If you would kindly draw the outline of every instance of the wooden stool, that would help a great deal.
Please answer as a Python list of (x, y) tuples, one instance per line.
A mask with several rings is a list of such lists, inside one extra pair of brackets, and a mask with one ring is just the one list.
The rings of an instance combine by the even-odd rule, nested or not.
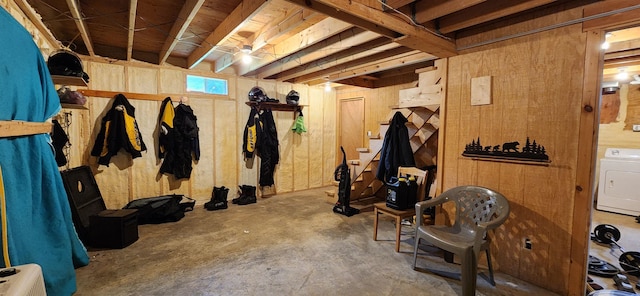
[(401, 223), (403, 219), (415, 216), (415, 209), (398, 210), (388, 207), (385, 202), (374, 203), (374, 231), (373, 238), (375, 242), (377, 240), (378, 220), (379, 215), (382, 214), (393, 216), (395, 219), (396, 234), (395, 241), (395, 251), (399, 253), (400, 243), (401, 227)]

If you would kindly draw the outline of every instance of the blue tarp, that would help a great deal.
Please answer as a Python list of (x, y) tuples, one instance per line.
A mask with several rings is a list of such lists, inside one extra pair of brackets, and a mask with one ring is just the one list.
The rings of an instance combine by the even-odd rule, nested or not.
[[(67, 197), (55, 160), (48, 133), (38, 135), (0, 138), (0, 167), (2, 168), (7, 208), (7, 213), (9, 258), (13, 266), (31, 263), (39, 264), (42, 268), (48, 295), (72, 295), (76, 290), (75, 272), (74, 267), (87, 265), (89, 260), (86, 250), (78, 238), (72, 223), (71, 212)], [(4, 43), (0, 49), (0, 120), (17, 120), (33, 122), (43, 122), (60, 112), (60, 102), (41, 52), (33, 41), (32, 36), (4, 9), (0, 7), (0, 39)]]

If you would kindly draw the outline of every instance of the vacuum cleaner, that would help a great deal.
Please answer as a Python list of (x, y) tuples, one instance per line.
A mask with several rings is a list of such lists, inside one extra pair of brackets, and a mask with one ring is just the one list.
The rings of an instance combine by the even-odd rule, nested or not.
[(351, 179), (350, 172), (346, 159), (346, 153), (341, 145), (341, 150), (343, 154), (343, 163), (337, 166), (334, 172), (334, 180), (339, 181), (338, 194), (338, 199), (336, 203), (333, 208), (333, 212), (344, 215), (349, 217), (360, 212), (359, 209), (354, 208), (350, 206)]

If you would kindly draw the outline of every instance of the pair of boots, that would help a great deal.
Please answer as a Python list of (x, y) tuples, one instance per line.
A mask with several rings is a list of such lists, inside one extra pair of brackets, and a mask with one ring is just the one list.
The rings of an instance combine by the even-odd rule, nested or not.
[(232, 203), (235, 204), (241, 205), (245, 205), (253, 203), (256, 203), (256, 186), (244, 185), (240, 185), (242, 186), (239, 186), (240, 191), (239, 192), (240, 194), (238, 198), (236, 198), (232, 199)]
[(212, 192), (212, 196), (211, 200), (204, 205), (205, 208), (210, 211), (219, 210), (228, 208), (227, 203), (227, 196), (229, 189), (223, 186), (221, 187), (215, 187), (215, 185)]

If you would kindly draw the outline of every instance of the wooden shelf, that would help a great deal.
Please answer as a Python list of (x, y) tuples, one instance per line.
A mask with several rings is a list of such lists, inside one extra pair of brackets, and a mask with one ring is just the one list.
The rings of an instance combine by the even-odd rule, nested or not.
[(70, 76), (55, 75), (51, 75), (52, 79), (52, 80), (55, 84), (64, 85), (85, 86), (89, 85), (88, 84), (82, 77)]
[(289, 111), (294, 112), (298, 110), (300, 110), (305, 106), (301, 105), (292, 105), (280, 103), (270, 102), (263, 102), (257, 103), (252, 101), (248, 101), (245, 103), (249, 106), (256, 106), (260, 109), (270, 109), (276, 111)]
[(77, 104), (63, 103), (61, 103), (62, 108), (67, 109), (75, 109), (88, 110), (88, 108), (86, 106)]

